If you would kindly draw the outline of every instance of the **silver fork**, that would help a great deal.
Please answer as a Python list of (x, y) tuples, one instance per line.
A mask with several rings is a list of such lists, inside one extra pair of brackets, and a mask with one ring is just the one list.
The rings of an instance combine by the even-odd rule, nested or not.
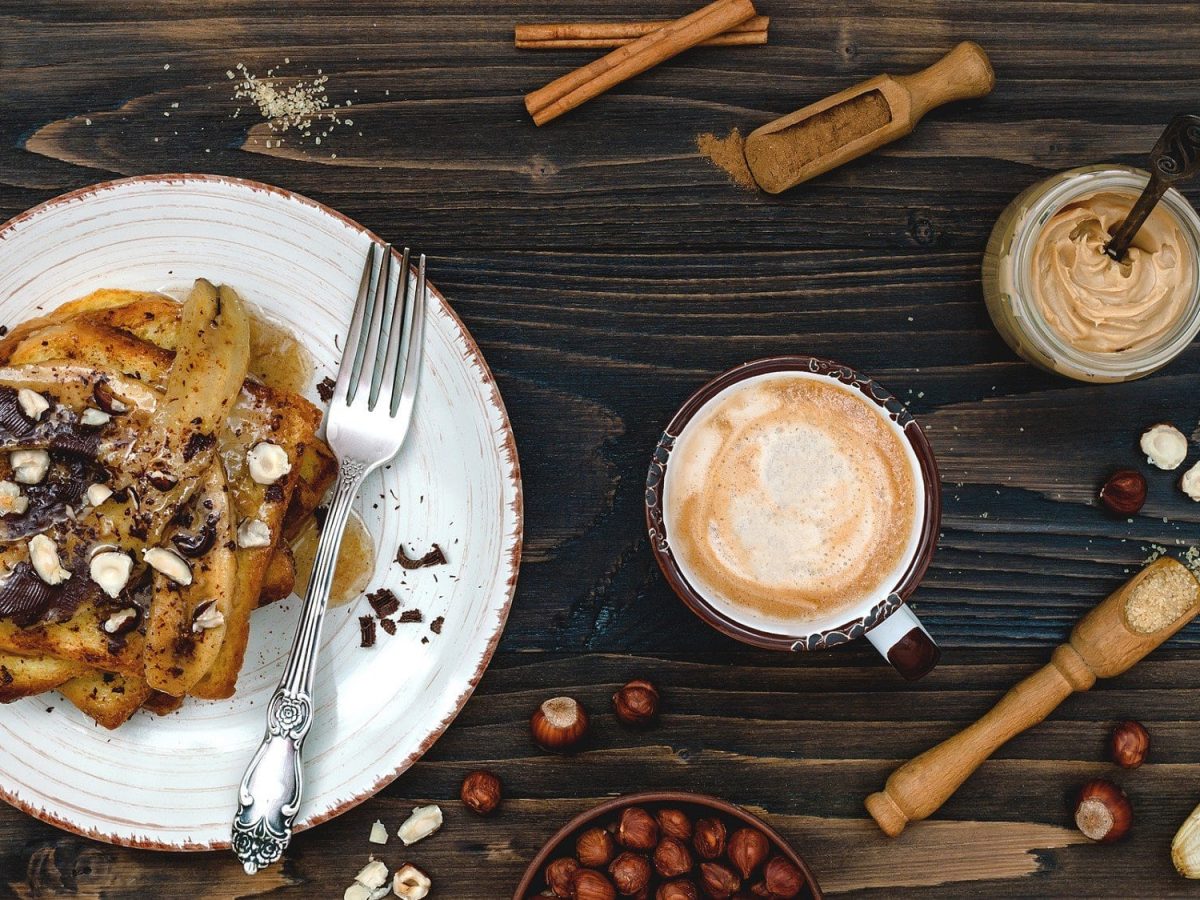
[(416, 290), (409, 294), (409, 249), (397, 265), (390, 245), (373, 245), (368, 253), (354, 315), (326, 420), (326, 437), (339, 463), (339, 472), (316, 553), (296, 636), (283, 676), (268, 705), (266, 733), (240, 784), (238, 809), (232, 825), (232, 847), (249, 875), (278, 860), (289, 843), (302, 792), (301, 748), (313, 720), (312, 685), (322, 625), (343, 533), (354, 498), (368, 473), (395, 457), (409, 431), (421, 362), (426, 283), (424, 254), (419, 259)]

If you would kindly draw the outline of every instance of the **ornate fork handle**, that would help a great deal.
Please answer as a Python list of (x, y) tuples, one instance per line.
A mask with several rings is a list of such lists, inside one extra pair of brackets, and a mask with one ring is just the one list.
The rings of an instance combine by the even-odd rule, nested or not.
[(278, 860), (290, 842), (293, 823), (301, 803), (303, 780), (301, 749), (313, 718), (312, 686), (323, 620), (334, 575), (338, 553), (354, 497), (370, 469), (363, 461), (347, 458), (340, 461), (339, 476), (318, 545), (297, 632), (283, 676), (268, 706), (266, 733), (240, 784), (238, 809), (232, 827), (232, 848), (250, 875)]

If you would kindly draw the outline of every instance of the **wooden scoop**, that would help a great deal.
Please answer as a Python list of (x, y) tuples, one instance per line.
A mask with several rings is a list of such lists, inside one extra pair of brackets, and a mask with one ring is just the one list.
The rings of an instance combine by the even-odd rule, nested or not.
[(1012, 737), (1041, 721), (1072, 693), (1089, 689), (1098, 677), (1107, 678), (1123, 673), (1190, 621), (1200, 610), (1200, 584), (1184, 564), (1165, 557), (1146, 567), (1084, 617), (1075, 626), (1068, 641), (1055, 650), (1050, 663), (1015, 686), (980, 720), (892, 772), (883, 790), (866, 798), (866, 808), (887, 836), (898, 836), (909, 822), (922, 820), (937, 810), (990, 755)]
[(761, 189), (775, 194), (830, 170), (910, 133), (927, 111), (950, 101), (984, 96), (993, 89), (995, 77), (987, 55), (977, 43), (962, 42), (934, 65), (909, 76), (880, 75), (758, 128), (747, 137), (744, 151), (749, 170)]

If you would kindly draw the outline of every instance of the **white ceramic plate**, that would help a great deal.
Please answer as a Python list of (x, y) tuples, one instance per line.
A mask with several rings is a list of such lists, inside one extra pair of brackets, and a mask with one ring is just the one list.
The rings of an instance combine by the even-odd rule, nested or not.
[[(505, 622), (517, 576), (522, 530), (520, 478), (513, 435), (491, 373), (463, 324), (431, 285), (427, 303), (426, 346), (413, 427), (397, 460), (368, 481), (358, 506), (376, 540), (378, 563), (369, 589), (386, 586), (426, 616), (423, 625), (400, 625), (394, 638), (380, 630), (375, 648), (361, 649), (357, 616), (370, 611), (365, 600), (330, 610), (317, 671), (316, 720), (305, 746), (305, 791), (296, 826), (302, 830), (335, 816), (376, 793), (423, 754), (455, 717), (487, 665)], [(101, 286), (159, 290), (181, 298), (198, 275), (232, 285), (253, 305), (289, 325), (318, 363), (315, 380), (335, 374), (371, 234), (355, 223), (311, 200), (266, 185), (215, 176), (182, 175), (134, 178), (91, 187), (50, 201), (0, 226), (0, 323), (10, 326)], [(300, 603), (295, 597), (256, 612), (236, 696), (220, 703), (188, 700), (179, 712), (162, 719), (143, 711), (111, 733), (91, 722), (55, 693), (0, 707), (0, 793), (9, 803), (69, 831), (110, 842), (162, 849), (227, 848), (237, 784), (262, 735), (266, 702), (280, 675)], [(400, 545), (421, 554), (435, 541), (445, 549), (449, 564), (406, 574), (392, 562)], [(443, 633), (431, 634), (429, 622), (444, 615)]]

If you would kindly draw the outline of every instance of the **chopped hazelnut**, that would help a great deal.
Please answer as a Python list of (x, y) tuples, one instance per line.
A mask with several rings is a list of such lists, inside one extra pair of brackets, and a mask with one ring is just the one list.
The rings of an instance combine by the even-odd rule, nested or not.
[(1147, 461), (1158, 468), (1165, 470), (1173, 470), (1183, 463), (1188, 451), (1188, 442), (1185, 436), (1171, 424), (1158, 423), (1145, 431), (1140, 440), (1140, 448), (1147, 456)]
[(291, 464), (285, 450), (278, 445), (267, 441), (262, 441), (255, 445), (247, 454), (248, 467), (251, 478), (258, 484), (267, 485), (273, 484), (291, 471)]
[(15, 450), (10, 453), (10, 464), (13, 470), (13, 476), (15, 481), (22, 484), (30, 485), (42, 483), (49, 469), (50, 461), (49, 454), (43, 450)]
[(39, 420), (44, 412), (49, 409), (49, 403), (42, 394), (27, 388), (21, 388), (18, 392), (18, 403), (25, 414), (35, 421)]
[(0, 518), (10, 514), (21, 515), (27, 511), (29, 503), (28, 498), (22, 494), (19, 485), (9, 480), (0, 480)]
[(62, 567), (58, 551), (54, 541), (45, 534), (39, 534), (31, 538), (28, 544), (30, 558), (33, 568), (42, 580), (50, 585), (57, 585), (71, 578), (71, 572)]
[(399, 827), (397, 835), (407, 847), (430, 836), (438, 830), (443, 824), (443, 816), (441, 808), (435, 804), (415, 808), (409, 817)]

